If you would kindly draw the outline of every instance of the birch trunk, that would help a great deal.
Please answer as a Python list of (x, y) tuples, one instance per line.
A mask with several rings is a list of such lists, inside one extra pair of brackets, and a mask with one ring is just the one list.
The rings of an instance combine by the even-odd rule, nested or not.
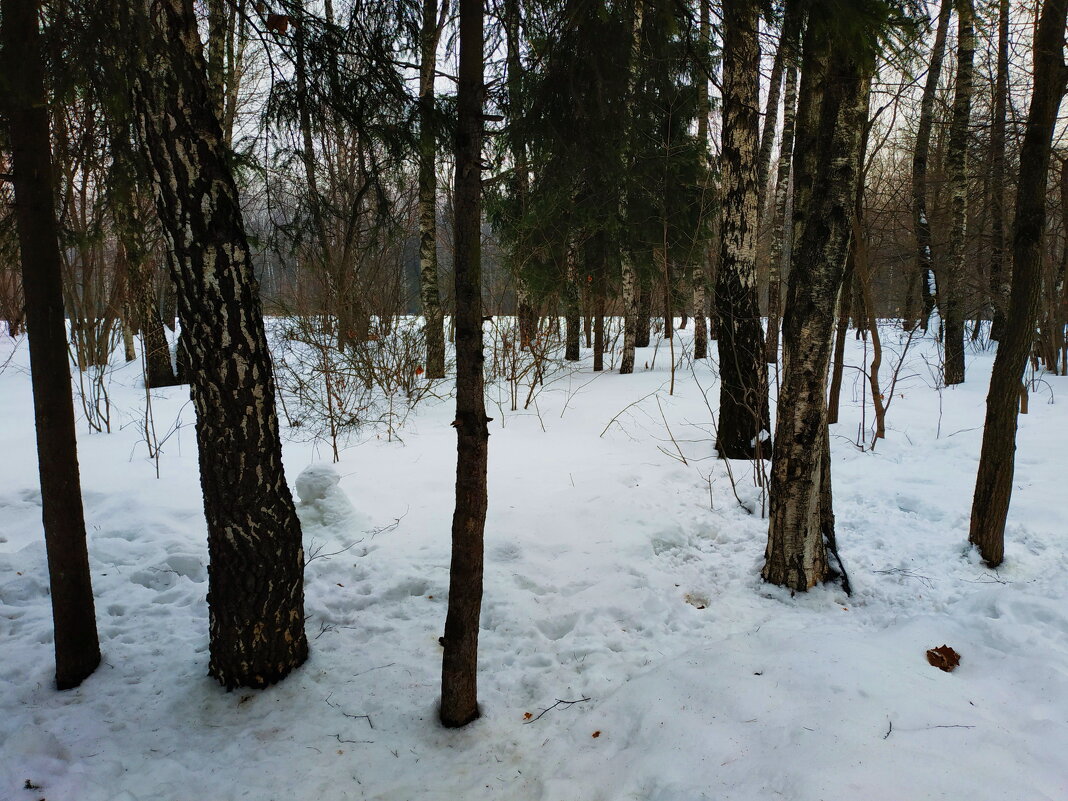
[[(638, 278), (630, 247), (624, 242), (620, 249), (621, 275), (621, 289), (624, 322), (623, 345), (619, 370), (620, 374), (632, 374), (634, 369), (636, 340), (638, 321)], [(632, 127), (635, 88), (639, 65), (643, 11), (643, 0), (635, 0), (633, 9), (632, 32), (623, 123), (629, 131)], [(633, 145), (630, 136), (625, 136), (620, 160), (625, 174), (631, 167), (631, 156)], [(627, 181), (625, 176), (620, 191), (619, 218), (624, 231), (627, 218)]]
[[(916, 141), (912, 164), (912, 203), (913, 221), (916, 243), (916, 259), (914, 269), (907, 279), (903, 318), (904, 327), (912, 328), (918, 323), (925, 332), (934, 306), (931, 230), (927, 207), (927, 171), (936, 95), (945, 53), (945, 44), (953, 3), (948, 1), (941, 4), (931, 58), (921, 102)], [(922, 302), (922, 311), (915, 310), (917, 284)]]
[(423, 12), (420, 39), (421, 50), (419, 96), (420, 128), (419, 173), (419, 241), (420, 285), (426, 347), (426, 378), (431, 379), (445, 378), (445, 353), (444, 322), (440, 299), (437, 257), (436, 196), (437, 192), (436, 169), (436, 139), (433, 125), (435, 110), (434, 80), (436, 68), (436, 53), (447, 7), (447, 0), (443, 2), (439, 21), (436, 0), (423, 0)]
[(1002, 338), (1009, 290), (1008, 274), (1004, 264), (1005, 236), (1005, 191), (1006, 127), (1008, 79), (1009, 0), (999, 0), (997, 69), (995, 83), (994, 110), (990, 136), (991, 164), (990, 212), (992, 217), (989, 277), (989, 290), (992, 316), (991, 339), (998, 341)]
[(209, 551), (209, 673), (227, 687), (264, 687), (284, 678), (307, 658), (303, 600), (303, 555), (300, 526), (284, 474), (275, 405), (275, 389), (256, 282), (227, 149), (210, 100), (203, 55), (192, 0), (161, 0), (153, 5), (151, 47), (138, 48), (143, 60), (134, 67), (134, 94), (142, 144), (155, 175), (158, 213), (167, 237), (192, 388)]
[(797, 93), (797, 66), (791, 62), (787, 70), (784, 102), (783, 135), (778, 167), (769, 270), (768, 311), (767, 336), (765, 358), (768, 364), (776, 364), (778, 359), (782, 285), (782, 268), (790, 257), (792, 226), (786, 224), (792, 176), (792, 159)]
[(860, 65), (816, 30), (805, 37), (800, 121), (819, 120), (816, 130), (798, 127), (798, 152), (812, 155), (799, 160), (799, 170), (812, 171), (798, 176), (798, 183), (807, 187), (805, 204), (794, 211), (799, 230), (788, 283), (788, 297), (783, 320), (784, 366), (780, 390), (770, 489), (770, 522), (763, 577), (766, 581), (802, 592), (826, 579), (828, 570), (824, 530), (833, 518), (825, 503), (831, 496), (828, 456), (826, 390), (835, 312), (851, 236), (861, 138), (868, 85)]
[(764, 340), (757, 295), (756, 268), (757, 188), (756, 161), (757, 157), (759, 52), (757, 44), (758, 13), (756, 4), (747, 0), (732, 0), (723, 4), (723, 121), (721, 167), (723, 187), (720, 237), (721, 246), (717, 280), (717, 320), (719, 340), (720, 396), (717, 449), (721, 458), (753, 458), (760, 449), (760, 441), (770, 427), (766, 363), (764, 359)]

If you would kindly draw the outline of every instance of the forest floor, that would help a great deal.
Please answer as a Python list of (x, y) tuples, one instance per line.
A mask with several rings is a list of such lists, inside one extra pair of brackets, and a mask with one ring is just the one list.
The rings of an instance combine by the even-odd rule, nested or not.
[[(153, 416), (164, 448), (157, 467), (146, 455), (139, 362), (116, 366), (110, 374), (112, 434), (91, 433), (79, 419), (79, 455), (104, 664), (79, 689), (56, 692), (26, 342), (0, 336), (0, 572), (0, 797), (1, 801), (385, 800), (606, 801), (1015, 799), (1068, 799), (1068, 529), (1064, 493), (1068, 429), (1068, 379), (1040, 375), (1021, 425), (1005, 564), (991, 572), (966, 545), (992, 351), (969, 354), (967, 384), (939, 390), (937, 348), (930, 338), (911, 343), (894, 390), (884, 439), (873, 450), (856, 447), (858, 430), (873, 414), (859, 371), (847, 369), (841, 422), (831, 431), (838, 541), (854, 594), (832, 584), (793, 597), (760, 581), (767, 526), (751, 463), (717, 461), (712, 423), (718, 392), (715, 362), (690, 366), (688, 329), (676, 338), (674, 395), (667, 345), (639, 351), (636, 375), (593, 374), (589, 360), (554, 372), (528, 412), (491, 405), (490, 471), (479, 688), (483, 716), (464, 730), (443, 730), (435, 719), (447, 590), (455, 457), (452, 400), (427, 401), (410, 416), (398, 439), (368, 430), (348, 442), (332, 468), (329, 445), (287, 428), (284, 460), (291, 486), (309, 465), (340, 476), (339, 488), (299, 504), (308, 555), (306, 599), (311, 658), (298, 672), (268, 691), (225, 691), (207, 677), (206, 539), (188, 388), (152, 392)], [(960, 667), (948, 674), (928, 665), (924, 652), (945, 643), (961, 654)], [(888, 326), (882, 385), (888, 387), (902, 339)], [(846, 364), (861, 365), (864, 344), (850, 336)]]

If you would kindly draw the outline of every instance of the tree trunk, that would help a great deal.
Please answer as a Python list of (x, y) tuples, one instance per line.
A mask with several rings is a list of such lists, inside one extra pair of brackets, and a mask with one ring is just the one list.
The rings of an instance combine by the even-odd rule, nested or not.
[(1004, 261), (1005, 237), (1005, 191), (1006, 128), (1008, 73), (1009, 0), (999, 0), (997, 69), (995, 82), (994, 109), (990, 135), (991, 160), (990, 211), (992, 217), (989, 277), (989, 288), (992, 315), (991, 339), (999, 342), (1003, 334), (1009, 287)]
[(782, 285), (782, 268), (790, 257), (792, 226), (786, 225), (792, 175), (792, 156), (796, 110), (797, 86), (797, 70), (792, 53), (787, 71), (784, 104), (783, 131), (777, 178), (774, 217), (769, 265), (768, 316), (765, 358), (768, 364), (776, 364), (778, 359)]
[(441, 306), (438, 278), (436, 208), (436, 150), (434, 126), (435, 104), (434, 83), (436, 67), (436, 53), (447, 3), (443, 2), (441, 11), (442, 21), (438, 20), (437, 0), (423, 0), (419, 97), (420, 123), (419, 180), (419, 237), (420, 283), (426, 347), (426, 378), (431, 379), (445, 378), (445, 355), (444, 322)]
[[(906, 328), (913, 328), (917, 323), (926, 331), (928, 322), (934, 303), (930, 220), (927, 208), (927, 170), (936, 94), (945, 52), (945, 44), (953, 2), (943, 2), (940, 7), (935, 39), (920, 108), (917, 136), (912, 165), (912, 202), (913, 220), (916, 242), (916, 260), (913, 273), (907, 277), (903, 322)], [(915, 310), (917, 284), (922, 302), (922, 311)]]
[(963, 383), (965, 379), (964, 252), (968, 205), (967, 162), (968, 130), (973, 89), (973, 64), (975, 45), (973, 0), (957, 0), (958, 24), (958, 44), (954, 102), (946, 154), (946, 168), (951, 199), (951, 224), (948, 256), (945, 269), (939, 280), (939, 294), (944, 336), (944, 381), (947, 386)]
[(648, 274), (639, 274), (638, 289), (638, 311), (635, 336), (635, 348), (644, 348), (650, 346), (650, 320), (652, 313), (652, 289)]
[(53, 195), (54, 183), (48, 112), (39, 32), (38, 3), (24, 0), (3, 0), (0, 34), (7, 87), (3, 98), (9, 126), (17, 230), (21, 256), (22, 279), (29, 344), (43, 518), (53, 616), (57, 689), (75, 688), (97, 668), (100, 656), (82, 503), (62, 288), (61, 261)]
[[(623, 374), (632, 374), (634, 369), (637, 330), (639, 323), (639, 305), (638, 300), (639, 286), (637, 272), (629, 245), (623, 236), (620, 248), (621, 276), (621, 292), (623, 307), (623, 344), (619, 372)], [(633, 128), (633, 112), (635, 89), (638, 75), (643, 13), (643, 0), (634, 0), (626, 93), (624, 100), (623, 124), (628, 131)], [(628, 204), (627, 180), (621, 181), (619, 210), (620, 230), (626, 230)], [(630, 135), (625, 135), (620, 161), (625, 176), (631, 168), (633, 144)]]
[(151, 47), (136, 48), (142, 59), (134, 71), (135, 99), (143, 146), (155, 174), (158, 212), (173, 254), (171, 262), (197, 419), (196, 427), (209, 550), (209, 590), (210, 674), (227, 687), (264, 687), (284, 678), (307, 658), (303, 600), (303, 555), (300, 526), (284, 475), (275, 405), (275, 390), (257, 286), (227, 149), (211, 105), (202, 50), (191, 0), (161, 0), (153, 5)]
[[(705, 314), (706, 300), (706, 288), (708, 281), (708, 263), (711, 257), (710, 248), (704, 247), (700, 251), (692, 273), (692, 295), (694, 326), (694, 359), (708, 358), (708, 334)], [(697, 81), (697, 139), (701, 152), (701, 169), (706, 184), (703, 194), (703, 208), (719, 212), (710, 202), (712, 193), (708, 130), (711, 105), (708, 87), (709, 77), (699, 67), (696, 73)], [(710, 16), (710, 0), (699, 0), (699, 51), (702, 57), (706, 57), (709, 50), (711, 29)], [(706, 215), (702, 214), (702, 224), (705, 224)]]
[(1046, 223), (1046, 189), (1052, 138), (1068, 75), (1063, 59), (1068, 0), (1046, 0), (1043, 6), (1034, 45), (1034, 83), (1032, 99), (1020, 155), (1020, 168), (1013, 235), (1013, 269), (1006, 326), (995, 358), (988, 398), (981, 455), (972, 509), (969, 538), (989, 566), (997, 567), (1004, 558), (1004, 531), (1013, 485), (1016, 430), (1021, 381), (1032, 343), (1040, 299), (1043, 237)]
[(721, 458), (754, 458), (761, 439), (770, 427), (764, 341), (757, 296), (756, 265), (757, 188), (756, 162), (757, 156), (759, 51), (757, 46), (758, 6), (749, 0), (733, 0), (723, 5), (723, 121), (721, 167), (723, 186), (721, 224), (721, 252), (717, 281), (717, 307), (719, 343), (720, 397), (717, 449)]
[(480, 611), (483, 588), (483, 541), (487, 504), (488, 419), (484, 408), (481, 279), (481, 164), (483, 96), (483, 13), (481, 0), (459, 0), (460, 43), (457, 108), (458, 118), (455, 181), (455, 267), (457, 406), (455, 425), (458, 437), (457, 454), (456, 505), (452, 525), (452, 550), (448, 611), (445, 627), (440, 718), (445, 727), (461, 727), (480, 716), (477, 701), (477, 657)]
[(580, 330), (581, 326), (580, 301), (580, 292), (578, 284), (575, 247), (569, 239), (567, 247), (566, 260), (565, 311), (565, 360), (574, 362), (580, 360)]
[[(794, 211), (799, 230), (788, 283), (788, 297), (783, 320), (784, 366), (780, 390), (770, 489), (770, 524), (763, 579), (802, 592), (826, 579), (828, 573), (824, 531), (832, 510), (823, 508), (822, 499), (830, 497), (830, 474), (826, 464), (826, 392), (836, 300), (840, 290), (851, 236), (861, 138), (869, 82), (862, 73), (863, 68), (827, 36), (824, 24), (811, 25), (805, 40), (799, 120), (795, 150), (807, 156), (798, 160), (798, 187), (805, 187), (806, 201)], [(814, 131), (805, 123), (819, 119)]]

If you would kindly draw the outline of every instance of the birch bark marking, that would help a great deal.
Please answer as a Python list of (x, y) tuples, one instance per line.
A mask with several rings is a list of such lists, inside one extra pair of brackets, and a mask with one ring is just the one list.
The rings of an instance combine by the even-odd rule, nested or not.
[[(717, 448), (721, 458), (753, 458), (758, 451), (760, 438), (769, 428), (767, 368), (764, 358), (764, 340), (758, 303), (755, 259), (758, 216), (756, 162), (757, 156), (759, 50), (757, 44), (758, 13), (756, 4), (746, 0), (729, 0), (723, 4), (723, 120), (721, 166), (723, 186), (721, 225), (721, 254), (717, 277), (718, 347), (721, 382)], [(763, 445), (763, 452), (766, 456), (770, 444)]]
[[(639, 313), (638, 294), (639, 290), (637, 273), (630, 248), (623, 244), (620, 250), (621, 274), (621, 289), (624, 317), (624, 329), (623, 346), (619, 374), (632, 374), (634, 369), (636, 340)], [(633, 109), (641, 42), (641, 31), (643, 15), (643, 0), (635, 0), (633, 9), (632, 34), (625, 101), (624, 124), (630, 129)], [(625, 173), (630, 169), (633, 145), (628, 134), (625, 138), (620, 160)], [(627, 200), (626, 179), (620, 188), (619, 217), (622, 225), (627, 215)]]
[[(708, 264), (711, 259), (711, 247), (704, 247), (700, 253), (694, 266), (692, 279), (694, 330), (694, 358), (703, 359), (707, 357), (708, 347), (708, 334), (705, 314), (706, 302), (706, 287), (708, 280)], [(713, 195), (709, 154), (708, 132), (711, 109), (708, 86), (709, 78), (700, 66), (697, 71), (697, 112), (698, 118), (697, 139), (702, 153), (702, 164), (706, 177), (704, 196), (705, 208), (711, 207), (718, 214), (718, 210), (708, 202)], [(700, 6), (699, 39), (699, 49), (703, 59), (708, 55), (711, 30), (709, 0), (698, 0)]]
[(851, 237), (861, 137), (868, 85), (860, 65), (819, 32), (806, 36), (802, 76), (801, 120), (819, 119), (816, 131), (799, 129), (799, 153), (811, 148), (811, 155), (799, 160), (799, 181), (809, 188), (804, 208), (798, 211), (800, 228), (788, 283), (788, 297), (783, 320), (784, 366), (780, 390), (770, 490), (770, 520), (763, 579), (802, 592), (827, 578), (825, 528), (833, 525), (833, 515), (827, 505), (831, 496), (827, 441), (826, 390), (836, 306)]
[(436, 0), (423, 0), (423, 12), (420, 39), (421, 52), (419, 94), (420, 134), (419, 147), (419, 245), (420, 285), (426, 347), (426, 379), (445, 378), (445, 355), (444, 324), (438, 280), (436, 210), (436, 144), (433, 126), (435, 110), (434, 78), (436, 69), (436, 53), (448, 6), (448, 0), (443, 0), (439, 20)]
[(154, 4), (149, 47), (139, 48), (142, 61), (134, 65), (134, 91), (142, 144), (155, 173), (158, 211), (173, 256), (171, 263), (190, 370), (209, 551), (209, 673), (227, 687), (264, 687), (280, 680), (305, 661), (308, 652), (303, 609), (303, 554), (300, 528), (282, 466), (273, 377), (254, 272), (226, 147), (210, 100), (203, 55), (191, 0), (160, 0)]
[[(934, 306), (934, 296), (930, 289), (932, 285), (932, 272), (931, 231), (927, 208), (927, 170), (934, 113), (934, 105), (944, 57), (946, 39), (953, 2), (947, 0), (941, 4), (928, 73), (921, 101), (916, 143), (913, 154), (912, 169), (912, 201), (913, 221), (916, 243), (916, 261), (912, 274), (908, 276), (903, 314), (903, 322), (908, 329), (918, 324), (926, 331), (928, 320)], [(917, 283), (922, 301), (922, 311), (915, 310)]]

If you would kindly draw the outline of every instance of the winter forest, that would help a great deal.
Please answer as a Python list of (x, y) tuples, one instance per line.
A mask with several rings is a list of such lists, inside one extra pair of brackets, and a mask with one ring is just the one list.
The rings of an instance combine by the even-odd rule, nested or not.
[(1068, 518), (1063, 510), (1068, 386), (1068, 130), (1064, 0), (0, 0), (0, 801), (178, 801), (212, 799), (615, 801), (1068, 798)]

